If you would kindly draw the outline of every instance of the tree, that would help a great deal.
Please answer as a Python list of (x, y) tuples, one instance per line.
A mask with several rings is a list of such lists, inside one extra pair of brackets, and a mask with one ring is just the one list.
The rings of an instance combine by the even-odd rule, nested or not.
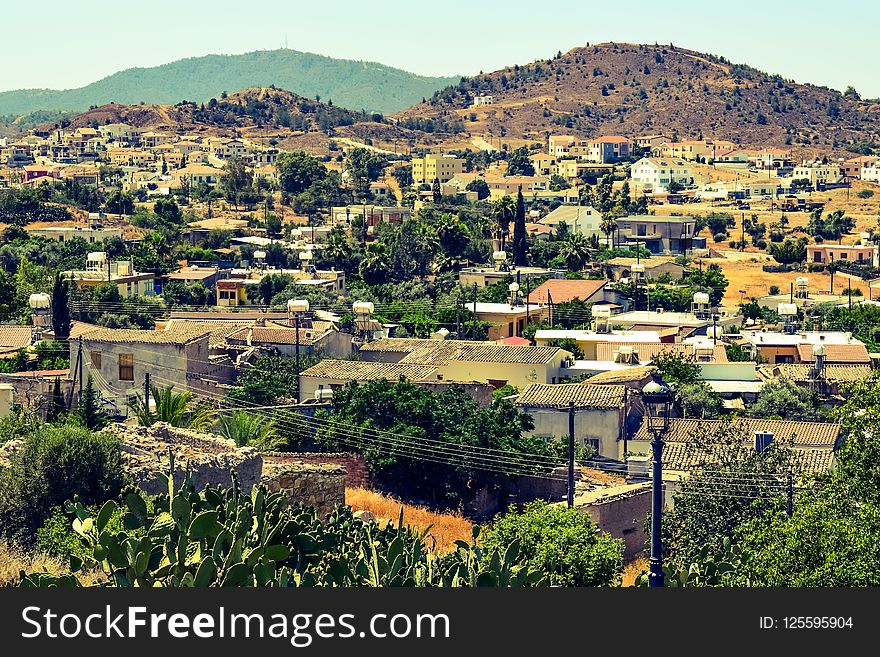
[(717, 264), (713, 263), (703, 270), (690, 268), (687, 280), (692, 287), (703, 289), (709, 294), (711, 305), (719, 305), (729, 284), (728, 279), (724, 276), (722, 268)]
[(282, 190), (292, 194), (299, 194), (327, 177), (327, 170), (319, 160), (301, 151), (282, 154), (277, 162), (280, 186)]
[(19, 448), (12, 453), (8, 467), (0, 468), (0, 534), (29, 543), (33, 540), (34, 533), (55, 507), (77, 496), (83, 504), (96, 504), (117, 496), (124, 485), (124, 471), (118, 441), (105, 433), (95, 433), (88, 428), (71, 425), (56, 426), (44, 425), (25, 436)]
[(798, 385), (789, 379), (780, 379), (765, 384), (761, 390), (756, 401), (747, 409), (749, 414), (754, 417), (806, 421), (817, 421), (824, 418), (816, 394), (807, 388)]
[(682, 417), (686, 418), (707, 419), (716, 419), (721, 415), (722, 407), (721, 397), (716, 393), (704, 382), (700, 382), (679, 386), (676, 390), (677, 400), (682, 412)]
[(203, 402), (195, 403), (191, 391), (180, 393), (174, 392), (173, 384), (161, 389), (155, 386), (150, 387), (151, 403), (149, 408), (140, 393), (130, 405), (141, 426), (151, 426), (158, 422), (163, 422), (175, 427), (188, 428), (197, 431), (205, 429), (210, 426), (213, 414), (209, 406)]
[(401, 165), (396, 167), (392, 171), (392, 175), (397, 181), (401, 189), (412, 186), (413, 185), (412, 166)]
[[(261, 406), (267, 406), (279, 403), (280, 400), (296, 400), (298, 386), (296, 364), (295, 360), (273, 355), (259, 356), (252, 361), (250, 366), (239, 373), (236, 380), (236, 386), (229, 390), (228, 396), (235, 401)], [(304, 369), (316, 363), (319, 358), (310, 354), (301, 358), (301, 367)]]
[(63, 413), (66, 407), (64, 396), (62, 391), (59, 377), (56, 377), (53, 386), (52, 394), (47, 412), (47, 421), (52, 422), (58, 419)]
[(435, 204), (439, 204), (442, 199), (442, 195), (441, 186), (438, 178), (435, 178), (432, 185), (432, 199)]
[(582, 271), (589, 257), (589, 246), (587, 238), (581, 233), (571, 233), (563, 241), (559, 251), (559, 257), (563, 259), (569, 271)]
[(526, 229), (525, 212), (525, 208), (521, 184), (518, 188), (514, 222), (514, 232), (512, 245), (513, 255), (513, 261), (516, 266), (528, 266), (528, 247)]
[(274, 451), (284, 446), (286, 442), (278, 433), (275, 424), (261, 415), (250, 413), (246, 411), (236, 411), (230, 414), (221, 414), (218, 419), (218, 433), (225, 438), (234, 442), (240, 447), (250, 446), (262, 451)]
[(578, 510), (536, 501), (527, 505), (522, 513), (511, 512), (499, 517), (485, 533), (483, 543), (486, 549), (504, 552), (515, 545), (519, 547), (519, 555), (531, 567), (547, 574), (551, 586), (614, 586), (618, 584), (623, 567), (623, 541), (599, 530), (588, 515)]
[(346, 162), (346, 168), (349, 177), (362, 197), (366, 197), (369, 191), (369, 184), (376, 181), (382, 173), (386, 165), (386, 160), (381, 156), (366, 148), (356, 148), (349, 153)]
[(492, 213), (495, 218), (498, 225), (501, 246), (503, 251), (506, 240), (506, 238), (510, 231), (510, 225), (513, 221), (516, 214), (516, 206), (513, 200), (510, 196), (506, 195), (495, 202), (492, 206)]
[(94, 387), (91, 374), (89, 374), (86, 385), (83, 390), (78, 403), (77, 410), (77, 417), (80, 423), (85, 427), (91, 430), (99, 430), (108, 424), (109, 420), (103, 406), (101, 395)]
[(70, 311), (69, 283), (59, 271), (55, 277), (53, 288), (51, 304), (52, 318), (52, 325), (55, 337), (58, 339), (64, 339), (69, 337), (71, 328)]
[(179, 226), (183, 225), (184, 221), (182, 213), (177, 203), (173, 197), (162, 197), (155, 202), (153, 210), (155, 214), (160, 220), (160, 225), (169, 226)]
[(488, 185), (484, 179), (480, 178), (476, 178), (468, 183), (465, 188), (468, 191), (472, 191), (477, 192), (477, 196), (478, 200), (483, 200), (490, 197), (490, 190)]
[(386, 282), (389, 273), (390, 267), (387, 247), (382, 242), (372, 242), (367, 245), (364, 257), (361, 261), (357, 271), (366, 283), (374, 285)]
[(657, 369), (658, 375), (667, 383), (677, 386), (682, 386), (696, 384), (702, 382), (702, 371), (692, 355), (684, 355), (669, 352), (665, 353), (660, 352), (651, 362)]
[(806, 257), (806, 239), (787, 239), (782, 243), (772, 243), (768, 245), (767, 251), (775, 260), (781, 264), (793, 264), (803, 262)]
[(606, 236), (606, 247), (611, 249), (611, 235), (617, 230), (618, 226), (613, 215), (605, 213), (599, 225), (600, 231)]
[(167, 283), (162, 289), (162, 297), (168, 307), (183, 306), (201, 306), (208, 305), (210, 300), (213, 298), (213, 293), (200, 282), (188, 283), (174, 280)]
[(530, 159), (528, 149), (524, 146), (513, 151), (508, 158), (508, 164), (505, 176), (531, 176), (535, 175), (535, 171)]
[(252, 170), (239, 158), (229, 159), (224, 167), (224, 172), (220, 179), (220, 188), (226, 200), (237, 206), (242, 200), (243, 195), (254, 196), (254, 180)]

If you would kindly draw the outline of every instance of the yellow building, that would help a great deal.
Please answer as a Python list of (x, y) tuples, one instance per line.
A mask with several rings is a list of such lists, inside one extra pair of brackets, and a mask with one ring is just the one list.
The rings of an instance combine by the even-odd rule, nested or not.
[(439, 155), (433, 154), (420, 158), (413, 158), (412, 166), (413, 181), (415, 185), (426, 184), (432, 184), (436, 178), (441, 183), (447, 182), (455, 176), (464, 172), (465, 160), (449, 155)]

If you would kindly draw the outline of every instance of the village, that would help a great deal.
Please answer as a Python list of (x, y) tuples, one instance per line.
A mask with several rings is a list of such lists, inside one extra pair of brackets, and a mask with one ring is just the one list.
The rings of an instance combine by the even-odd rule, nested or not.
[[(8, 432), (0, 446), (0, 470), (14, 471), (33, 433), (78, 430), (112, 437), (121, 453), (118, 469), (147, 496), (164, 495), (163, 473), (204, 485), (281, 492), (286, 503), (310, 506), (323, 519), (349, 508), (358, 522), (398, 521), (393, 507), (424, 518), (417, 530), (449, 522), (448, 534), (434, 536), (445, 549), (477, 539), (471, 524), (483, 527), (497, 548), (506, 519), (575, 509), (601, 544), (582, 548), (600, 564), (576, 576), (555, 564), (546, 583), (566, 586), (657, 585), (688, 572), (704, 544), (726, 559), (730, 538), (759, 522), (784, 524), (815, 502), (809, 495), (865, 466), (847, 445), (863, 438), (860, 416), (873, 417), (880, 356), (880, 150), (872, 144), (742, 143), (723, 133), (682, 135), (675, 126), (657, 126), (653, 134), (595, 134), (559, 128), (536, 137), (419, 129), (379, 114), (338, 124), (251, 120), (281, 98), (275, 87), (249, 89), (193, 106), (194, 115), (221, 108), (236, 117), (229, 124), (98, 121), (102, 108), (0, 138), (0, 421)], [(511, 110), (500, 96), (475, 92), (457, 113), (466, 126)], [(781, 504), (780, 517), (710, 506), (743, 499)], [(44, 537), (56, 506), (22, 522), (31, 536)], [(767, 566), (761, 585), (829, 584), (807, 578), (787, 580)], [(112, 105), (105, 115), (138, 117), (137, 109)], [(742, 585), (750, 576), (712, 579), (707, 585)], [(660, 511), (672, 518), (660, 545)], [(307, 113), (327, 110), (316, 97)]]

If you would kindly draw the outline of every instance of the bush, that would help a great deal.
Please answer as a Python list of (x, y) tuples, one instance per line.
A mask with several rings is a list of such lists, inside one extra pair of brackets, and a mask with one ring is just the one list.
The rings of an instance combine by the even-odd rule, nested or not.
[(781, 294), (780, 293), (780, 289), (778, 285), (771, 285), (769, 289), (769, 295), (773, 296)]
[(868, 199), (874, 197), (874, 192), (868, 189), (864, 189), (857, 192), (856, 196), (861, 199)]
[(9, 467), (0, 470), (0, 534), (19, 538), (26, 543), (32, 542), (35, 531), (42, 525), (54, 508), (77, 495), (84, 504), (95, 504), (117, 496), (124, 483), (121, 457), (118, 442), (114, 437), (101, 433), (94, 434), (84, 427), (47, 425), (24, 439), (22, 446), (12, 457)]
[(537, 501), (527, 505), (522, 513), (509, 513), (501, 516), (485, 534), (484, 545), (487, 550), (498, 550), (503, 554), (513, 542), (519, 541), (519, 556), (529, 568), (539, 570), (548, 576), (550, 585), (567, 586), (611, 586), (618, 582), (623, 565), (621, 540), (613, 538), (608, 533), (599, 533), (589, 516), (576, 510)]
[(713, 240), (717, 243), (723, 242), (724, 241), (728, 238), (728, 234), (721, 232), (713, 234)]

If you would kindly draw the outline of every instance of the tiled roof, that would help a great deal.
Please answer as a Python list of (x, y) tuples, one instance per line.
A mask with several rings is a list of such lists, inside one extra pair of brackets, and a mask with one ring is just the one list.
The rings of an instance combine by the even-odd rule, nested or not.
[(627, 388), (621, 385), (596, 385), (588, 383), (554, 384), (542, 384), (534, 383), (527, 386), (515, 401), (518, 406), (545, 408), (567, 408), (570, 402), (574, 402), (575, 408), (587, 408), (606, 409), (621, 408), (624, 404)]
[(104, 328), (96, 325), (72, 319), (69, 338), (71, 340), (77, 339), (94, 330)]
[(166, 322), (164, 330), (174, 332), (180, 335), (186, 334), (190, 335), (195, 334), (199, 335), (210, 331), (209, 345), (213, 347), (220, 347), (226, 344), (227, 338), (230, 334), (254, 324), (254, 320), (246, 321), (207, 321), (184, 319), (171, 319)]
[(302, 376), (355, 381), (384, 380), (396, 381), (401, 377), (414, 381), (436, 379), (436, 368), (424, 365), (390, 363), (326, 359), (302, 372)]
[(607, 265), (629, 267), (638, 264), (644, 265), (646, 270), (649, 270), (662, 265), (669, 264), (676, 265), (683, 268), (683, 266), (675, 263), (673, 258), (653, 256), (649, 258), (643, 258), (617, 257), (611, 259), (606, 262)]
[(604, 288), (606, 280), (582, 280), (548, 279), (529, 294), (529, 302), (548, 303), (548, 293), (554, 303), (570, 302), (575, 299), (586, 300)]
[[(870, 364), (870, 358), (865, 344), (824, 344), (826, 352), (825, 363), (847, 363)], [(797, 345), (798, 354), (801, 361), (810, 362), (814, 361), (813, 350), (814, 344), (802, 343)]]
[[(830, 448), (836, 444), (841, 426), (835, 423), (813, 422), (782, 420), (772, 420), (757, 418), (737, 418), (729, 425), (735, 429), (741, 429), (753, 438), (755, 431), (771, 432), (776, 440), (782, 440), (794, 447), (824, 446)], [(675, 418), (670, 420), (670, 428), (663, 438), (667, 445), (674, 443), (686, 443), (711, 433), (719, 428), (728, 425), (724, 420), (708, 420)], [(643, 423), (633, 437), (633, 441), (651, 441), (651, 436), (647, 430), (646, 423)]]
[[(226, 340), (246, 343), (250, 334), (250, 344), (266, 344), (295, 345), (297, 341), (297, 328), (274, 328), (254, 326), (250, 328), (242, 328), (228, 335)], [(314, 328), (299, 328), (299, 341), (301, 345), (309, 345), (313, 342), (327, 333), (326, 327), (319, 327), (323, 330), (318, 330)]]
[[(690, 471), (698, 469), (710, 459), (705, 450), (697, 450), (687, 443), (668, 443), (664, 446), (663, 457), (663, 469), (667, 471)], [(829, 448), (817, 448), (807, 447), (792, 449), (793, 470), (797, 474), (810, 475), (823, 473), (831, 469), (834, 463), (835, 455), (833, 450)]]
[(516, 346), (492, 344), (487, 345), (465, 346), (450, 360), (502, 363), (539, 364), (548, 363), (562, 351), (559, 347), (539, 346)]
[(439, 340), (412, 338), (383, 338), (378, 340), (364, 344), (360, 347), (360, 351), (373, 352), (402, 353), (411, 353), (419, 349), (427, 347), (436, 346), (440, 344), (449, 344), (468, 343), (468, 341), (450, 340)]
[[(637, 355), (640, 362), (651, 361), (660, 354), (670, 354), (686, 356), (693, 355), (694, 351), (693, 345), (689, 343), (611, 343), (605, 342), (596, 344), (596, 361), (615, 361), (615, 355), (622, 346), (630, 346)], [(728, 359), (724, 345), (717, 344), (713, 346), (712, 363), (727, 363)]]
[(0, 347), (24, 348), (30, 345), (33, 334), (33, 327), (26, 325), (0, 325)]
[(161, 344), (176, 345), (185, 345), (209, 334), (208, 330), (200, 329), (195, 332), (185, 331), (118, 329), (98, 328), (83, 335), (84, 340), (91, 342), (118, 343)]
[[(835, 382), (852, 382), (866, 379), (871, 376), (872, 370), (869, 365), (861, 364), (830, 364), (824, 366), (822, 375), (825, 380)], [(769, 366), (764, 366), (760, 368), (761, 373), (768, 378), (787, 378), (793, 381), (802, 382), (813, 381), (813, 364), (802, 364), (781, 364)]]
[(589, 382), (595, 385), (619, 384), (635, 382), (639, 382), (648, 377), (652, 376), (656, 368), (653, 366), (636, 366), (624, 369), (607, 371), (599, 373), (589, 378)]

